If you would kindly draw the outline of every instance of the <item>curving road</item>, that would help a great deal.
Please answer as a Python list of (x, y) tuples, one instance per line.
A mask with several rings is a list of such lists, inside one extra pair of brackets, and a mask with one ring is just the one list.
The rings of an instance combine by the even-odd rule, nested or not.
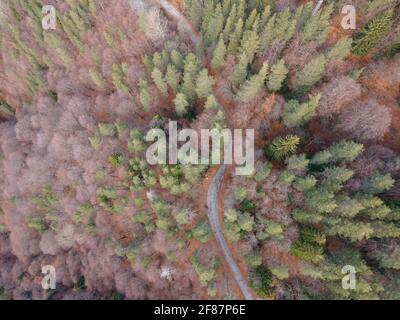
[(253, 297), (245, 279), (235, 261), (230, 251), (227, 243), (224, 237), (221, 225), (219, 220), (218, 199), (218, 195), (222, 180), (227, 167), (226, 165), (223, 165), (218, 171), (213, 178), (208, 190), (207, 200), (208, 210), (208, 217), (212, 230), (217, 241), (219, 245), (222, 250), (224, 257), (231, 270), (236, 281), (242, 293), (246, 300), (252, 300)]
[[(241, 272), (232, 255), (223, 234), (222, 227), (219, 219), (218, 200), (218, 195), (224, 174), (226, 170), (227, 166), (223, 165), (214, 176), (208, 190), (207, 200), (208, 212), (208, 218), (215, 237), (223, 253), (225, 259), (230, 268), (237, 283), (242, 293), (246, 300), (253, 300), (253, 296), (245, 278)], [(202, 55), (201, 60), (205, 61), (204, 50), (201, 37), (184, 15), (166, 0), (158, 0), (161, 6), (171, 18), (175, 20), (179, 26), (187, 32), (193, 44), (197, 48), (202, 48)], [(224, 104), (222, 101), (218, 101), (223, 108)]]

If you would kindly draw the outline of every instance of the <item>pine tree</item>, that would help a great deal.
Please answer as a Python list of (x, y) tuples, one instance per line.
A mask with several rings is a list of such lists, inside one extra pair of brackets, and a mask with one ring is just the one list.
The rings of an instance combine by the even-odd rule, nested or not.
[(329, 150), (324, 150), (315, 154), (311, 160), (310, 163), (316, 165), (321, 165), (326, 164), (330, 162), (332, 158), (332, 155)]
[(197, 29), (200, 27), (202, 19), (202, 7), (199, 5), (197, 0), (185, 0), (185, 13), (195, 28)]
[(176, 112), (179, 117), (184, 117), (187, 113), (188, 112), (187, 108), (189, 105), (188, 101), (186, 99), (185, 95), (182, 93), (178, 93), (175, 98), (174, 101), (175, 108)]
[(324, 73), (325, 69), (326, 59), (323, 54), (319, 54), (308, 63), (305, 65), (304, 69), (297, 73), (296, 77), (293, 84), (296, 91), (306, 90), (311, 87), (319, 81), (322, 77)]
[(309, 161), (306, 157), (305, 153), (300, 155), (293, 155), (286, 159), (285, 161), (287, 165), (287, 170), (296, 172), (297, 173), (301, 173), (306, 171), (308, 167)]
[(211, 67), (216, 70), (217, 69), (221, 68), (224, 64), (225, 63), (226, 47), (222, 36), (221, 36), (217, 46), (214, 51), (213, 53), (213, 57), (211, 61)]
[(319, 10), (316, 15), (311, 15), (307, 20), (303, 29), (302, 36), (304, 41), (315, 41), (319, 44), (325, 41), (328, 33), (330, 15), (332, 14), (334, 7), (333, 3), (331, 3), (322, 10)]
[(180, 75), (178, 71), (174, 65), (170, 64), (169, 64), (167, 68), (166, 76), (165, 77), (166, 83), (170, 86), (174, 93), (178, 92), (177, 91), (180, 80)]
[(221, 107), (217, 101), (214, 95), (210, 95), (207, 99), (205, 104), (204, 107), (205, 110), (217, 109)]
[(183, 71), (184, 64), (184, 60), (182, 55), (175, 49), (171, 51), (171, 60), (172, 62), (179, 71)]
[(357, 55), (362, 56), (367, 55), (371, 50), (375, 48), (378, 44), (387, 34), (390, 30), (393, 23), (394, 18), (394, 14), (393, 10), (387, 10), (374, 19), (370, 22), (362, 29), (360, 38), (355, 41), (354, 46), (352, 52)]
[(337, 205), (335, 199), (335, 195), (329, 191), (319, 188), (314, 188), (305, 192), (304, 197), (305, 195), (305, 202), (307, 207), (311, 212), (324, 213), (331, 213), (336, 209)]
[(208, 71), (207, 69), (203, 69), (199, 74), (196, 80), (196, 92), (198, 96), (199, 97), (203, 98), (207, 98), (212, 92), (212, 87), (215, 81), (208, 75)]
[(92, 80), (95, 84), (98, 89), (102, 90), (104, 89), (106, 84), (104, 79), (101, 74), (94, 69), (90, 69), (89, 72), (89, 74)]
[(142, 79), (140, 80), (139, 81), (139, 98), (143, 108), (145, 112), (149, 111), (150, 104), (151, 100), (150, 94), (149, 94), (147, 81), (146, 81)]
[(299, 191), (303, 192), (309, 190), (314, 187), (316, 186), (317, 181), (315, 177), (311, 175), (307, 175), (309, 176), (301, 177), (297, 177), (294, 182), (293, 186)]
[(253, 76), (247, 81), (242, 85), (237, 95), (238, 100), (244, 103), (247, 102), (256, 96), (256, 95), (262, 88), (268, 72), (268, 64), (264, 63), (258, 74), (257, 74)]
[(288, 135), (284, 137), (280, 136), (276, 138), (269, 144), (268, 145), (266, 151), (268, 156), (276, 160), (282, 160), (284, 159), (288, 156), (295, 153), (297, 149), (297, 147), (300, 142), (300, 138), (297, 136), (292, 135)]
[(253, 62), (255, 56), (259, 49), (260, 43), (259, 37), (256, 31), (252, 30), (247, 30), (249, 31), (245, 31), (241, 42), (241, 47), (240, 49), (241, 53), (245, 53), (249, 63)]
[(128, 67), (127, 64), (123, 63), (121, 64), (114, 64), (112, 68), (113, 68), (112, 73), (112, 81), (115, 89), (119, 90), (127, 94), (129, 94), (130, 90), (129, 89), (126, 85), (123, 80), (127, 71)]
[(246, 20), (245, 25), (244, 31), (245, 30), (255, 30), (257, 33), (258, 29), (258, 26), (253, 26), (257, 23), (259, 16), (258, 18), (258, 14), (257, 9), (253, 9), (253, 10)]
[(296, 24), (297, 22), (295, 18), (293, 17), (289, 8), (286, 8), (286, 9), (282, 11), (277, 15), (276, 22), (274, 28), (274, 39), (281, 41), (284, 43), (288, 42), (291, 39), (295, 32), (296, 28)]
[(154, 68), (153, 72), (152, 73), (152, 78), (155, 84), (163, 96), (167, 96), (168, 94), (168, 89), (167, 84), (162, 73), (158, 68)]
[(234, 54), (237, 52), (243, 32), (243, 20), (241, 19), (239, 19), (235, 25), (235, 29), (234, 29), (233, 33), (230, 34), (229, 38), (228, 53), (230, 54)]
[(363, 190), (367, 193), (373, 195), (379, 194), (389, 190), (393, 187), (395, 181), (393, 179), (389, 173), (384, 175), (383, 175), (379, 173), (375, 173), (366, 179), (363, 184)]
[[(222, 4), (222, 8), (223, 14), (225, 18), (228, 18), (228, 15), (232, 14), (232, 10), (233, 6), (236, 6), (236, 3), (232, 3), (232, 0), (223, 0)], [(235, 10), (236, 12), (236, 9)]]
[(316, 109), (321, 98), (320, 94), (309, 98), (311, 99), (308, 102), (300, 104), (297, 100), (291, 100), (286, 103), (284, 107), (283, 121), (285, 125), (289, 128), (291, 128), (299, 126), (304, 125), (310, 121), (312, 117), (316, 114)]
[(274, 30), (276, 18), (276, 14), (274, 14), (268, 21), (265, 25), (263, 31), (261, 32), (260, 39), (260, 44), (259, 53), (262, 54), (271, 44), (274, 38)]
[(248, 66), (249, 64), (248, 59), (245, 53), (241, 53), (238, 63), (236, 64), (232, 74), (230, 75), (229, 79), (233, 84), (235, 87), (239, 87), (245, 80), (247, 76), (247, 72)]
[(234, 3), (230, 10), (229, 15), (225, 24), (225, 25), (223, 33), (225, 43), (228, 43), (231, 35), (235, 28), (236, 14), (236, 3)]
[(204, 33), (204, 44), (207, 46), (212, 46), (216, 43), (218, 38), (222, 32), (223, 31), (224, 17), (222, 12), (222, 8), (220, 3), (218, 3), (215, 8), (214, 14), (213, 15), (208, 24), (207, 28)]
[(280, 90), (285, 79), (289, 71), (285, 65), (285, 60), (281, 59), (272, 67), (271, 72), (268, 78), (267, 85), (270, 91), (275, 92), (276, 92)]
[(344, 162), (349, 162), (353, 161), (363, 152), (364, 148), (362, 144), (359, 144), (352, 141), (346, 141), (344, 140), (337, 143), (331, 147), (330, 146), (329, 151), (332, 156), (331, 161), (339, 162), (346, 161)]
[(196, 95), (195, 88), (195, 81), (199, 70), (199, 66), (197, 60), (197, 59), (194, 54), (190, 53), (191, 54), (188, 54), (185, 60), (184, 71), (182, 87), (182, 91), (185, 95), (188, 100), (188, 101), (193, 102)]
[(331, 49), (328, 54), (327, 57), (328, 60), (335, 59), (339, 60), (344, 58), (350, 54), (352, 45), (352, 38), (346, 36), (339, 39), (336, 43)]

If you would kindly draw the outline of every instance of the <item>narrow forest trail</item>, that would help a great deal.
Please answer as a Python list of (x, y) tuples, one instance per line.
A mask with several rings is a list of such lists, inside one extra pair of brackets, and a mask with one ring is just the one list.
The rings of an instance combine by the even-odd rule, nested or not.
[[(208, 213), (208, 217), (212, 230), (226, 261), (229, 266), (237, 284), (246, 300), (253, 300), (254, 298), (245, 278), (239, 268), (231, 252), (223, 234), (221, 222), (219, 218), (218, 197), (221, 185), (227, 166), (223, 164), (213, 177), (208, 189), (207, 199)], [(210, 70), (210, 64), (207, 57), (206, 51), (203, 45), (201, 36), (199, 33), (182, 13), (174, 6), (166, 0), (158, 0), (160, 5), (171, 18), (175, 20), (177, 24), (187, 32), (195, 48), (199, 51), (198, 54), (201, 54), (200, 60), (202, 61), (204, 67)], [(214, 87), (214, 95), (217, 101), (223, 108), (225, 112), (225, 117), (229, 123), (227, 111), (229, 108)]]

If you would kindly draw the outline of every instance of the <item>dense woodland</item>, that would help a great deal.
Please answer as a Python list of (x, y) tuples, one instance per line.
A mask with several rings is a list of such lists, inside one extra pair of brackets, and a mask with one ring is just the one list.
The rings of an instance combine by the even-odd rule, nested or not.
[[(266, 299), (400, 299), (400, 7), (397, 0), (325, 1), (320, 10), (313, 15), (314, 1), (276, 0), (194, 0), (172, 1), (191, 23), (199, 38), (195, 45), (186, 32), (159, 7), (158, 1), (124, 0), (61, 0), (45, 1), (57, 7), (57, 30), (45, 31), (42, 27), (42, 0), (0, 0), (0, 299), (242, 299), (241, 295), (217, 245), (207, 218), (206, 200), (208, 183), (217, 168), (204, 165), (148, 165), (145, 156), (149, 144), (143, 137), (152, 127), (168, 131), (169, 120), (178, 121), (179, 127), (196, 129), (253, 128), (256, 133), (256, 168), (251, 176), (236, 176), (229, 168), (222, 185), (223, 231), (255, 297)], [(57, 271), (57, 289), (46, 291), (41, 288), (42, 265), (54, 265)], [(346, 4), (353, 4), (357, 10), (357, 30), (343, 30), (341, 8)], [(342, 268), (347, 265), (355, 266), (358, 283), (355, 290), (343, 290), (342, 285)]]

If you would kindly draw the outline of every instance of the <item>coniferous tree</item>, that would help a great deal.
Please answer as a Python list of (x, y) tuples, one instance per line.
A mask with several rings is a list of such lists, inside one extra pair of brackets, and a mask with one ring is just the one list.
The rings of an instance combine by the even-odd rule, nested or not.
[(264, 63), (258, 74), (254, 75), (242, 85), (237, 95), (238, 100), (242, 102), (247, 102), (256, 96), (256, 95), (262, 88), (268, 72), (268, 64)]
[(199, 74), (196, 80), (196, 92), (198, 96), (199, 97), (203, 98), (207, 98), (212, 92), (212, 88), (215, 80), (208, 75), (208, 71), (207, 69), (203, 69)]
[(319, 54), (308, 63), (305, 65), (304, 69), (297, 73), (296, 77), (293, 84), (296, 91), (306, 90), (311, 87), (319, 81), (322, 77), (324, 73), (325, 69), (326, 59), (323, 54)]
[(341, 37), (336, 43), (330, 50), (328, 54), (327, 53), (327, 58), (328, 60), (335, 59), (342, 59), (346, 57), (350, 54), (352, 46), (352, 42), (353, 42), (352, 38), (348, 37)]
[(145, 111), (149, 111), (150, 104), (151, 98), (148, 90), (148, 86), (147, 81), (146, 81), (142, 79), (139, 82), (139, 98), (143, 108)]
[(370, 22), (362, 29), (360, 38), (355, 41), (354, 46), (352, 51), (354, 54), (362, 56), (367, 54), (378, 45), (378, 44), (389, 31), (393, 23), (394, 14), (393, 10), (387, 10), (374, 19)]
[(363, 189), (366, 193), (374, 195), (377, 194), (387, 191), (393, 187), (395, 181), (393, 179), (389, 173), (384, 175), (377, 173), (375, 173), (366, 179), (363, 184)]
[(204, 33), (204, 44), (207, 46), (211, 46), (215, 44), (220, 36), (223, 30), (224, 18), (222, 11), (222, 8), (220, 3), (218, 3), (215, 8), (214, 14), (210, 20)]
[(178, 93), (175, 98), (174, 101), (175, 108), (176, 112), (179, 117), (182, 117), (186, 115), (188, 111), (187, 108), (189, 105), (188, 101), (186, 99), (185, 95), (182, 93)]
[(272, 67), (271, 72), (268, 77), (267, 85), (269, 90), (273, 92), (276, 92), (280, 90), (289, 70), (287, 69), (285, 65), (285, 60), (281, 59)]
[(182, 93), (184, 93), (189, 102), (193, 102), (196, 95), (195, 88), (195, 83), (196, 79), (199, 69), (199, 67), (196, 56), (194, 54), (190, 53), (191, 54), (188, 54), (185, 60), (184, 71), (182, 87)]
[(230, 75), (229, 80), (237, 87), (241, 85), (245, 80), (247, 76), (247, 72), (248, 66), (249, 64), (248, 59), (245, 53), (241, 53), (238, 63), (236, 64), (232, 74)]
[(235, 54), (237, 51), (239, 47), (240, 41), (242, 37), (243, 29), (243, 24), (244, 24), (242, 19), (239, 19), (235, 25), (235, 29), (234, 29), (233, 33), (230, 34), (229, 38), (228, 53), (231, 54)]
[(180, 83), (180, 75), (178, 71), (174, 65), (170, 64), (169, 64), (167, 68), (166, 76), (165, 77), (166, 83), (170, 86), (174, 93), (176, 93), (178, 89), (179, 81)]
[(282, 137), (280, 136), (276, 138), (269, 144), (268, 145), (266, 150), (268, 156), (276, 160), (282, 160), (288, 156), (295, 153), (297, 149), (298, 144), (300, 143), (300, 139), (298, 136), (292, 135), (287, 135), (289, 136)]
[(221, 68), (224, 64), (225, 63), (226, 47), (222, 36), (221, 36), (217, 46), (213, 53), (213, 57), (211, 61), (211, 66), (213, 69), (217, 69)]
[(303, 125), (309, 122), (316, 113), (316, 109), (320, 100), (321, 95), (317, 95), (309, 98), (311, 99), (308, 102), (300, 104), (297, 100), (291, 100), (286, 103), (284, 107), (284, 111), (283, 118), (284, 124), (289, 128), (291, 128)]
[(152, 73), (152, 78), (156, 86), (163, 96), (167, 96), (168, 94), (168, 89), (167, 84), (162, 73), (158, 68), (154, 68), (153, 72)]

